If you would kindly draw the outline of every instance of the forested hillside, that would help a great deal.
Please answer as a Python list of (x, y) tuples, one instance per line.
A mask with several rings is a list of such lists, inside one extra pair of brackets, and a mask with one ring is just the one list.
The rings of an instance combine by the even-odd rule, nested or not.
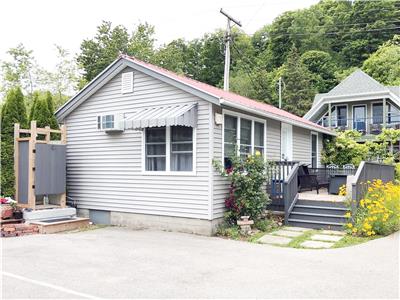
[[(235, 28), (232, 35), (231, 90), (246, 96), (276, 105), (278, 100), (276, 84), (281, 75), (285, 84), (283, 96), (283, 108), (302, 116), (310, 107), (315, 93), (328, 91), (341, 79), (357, 67), (362, 68), (384, 84), (399, 84), (400, 54), (399, 39), (392, 40), (394, 36), (400, 33), (400, 1), (341, 1), (325, 0), (309, 8), (296, 11), (289, 11), (276, 18), (272, 24), (266, 25), (251, 36)], [(175, 40), (157, 49), (154, 48), (154, 28), (148, 24), (141, 24), (131, 36), (123, 26), (112, 27), (110, 23), (104, 22), (98, 29), (97, 36), (82, 43), (78, 61), (84, 69), (84, 76), (87, 81), (91, 80), (114, 59), (120, 51), (210, 84), (219, 86), (223, 84), (224, 56), (224, 34), (222, 30), (206, 34), (201, 38), (188, 41), (181, 39)]]

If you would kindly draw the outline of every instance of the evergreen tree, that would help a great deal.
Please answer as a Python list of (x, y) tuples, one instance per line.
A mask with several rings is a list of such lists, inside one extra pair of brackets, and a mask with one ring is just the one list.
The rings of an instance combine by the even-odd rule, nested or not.
[(39, 93), (36, 91), (35, 91), (32, 96), (33, 100), (32, 99), (32, 103), (29, 113), (29, 122), (33, 120), (33, 118), (32, 118), (38, 101), (39, 97)]
[(35, 120), (37, 123), (37, 127), (39, 127), (43, 128), (46, 126), (51, 126), (53, 116), (49, 110), (48, 105), (46, 99), (40, 98), (38, 98), (35, 108), (35, 109), (32, 115), (32, 120), (30, 121)]
[(312, 76), (305, 65), (301, 61), (297, 49), (293, 46), (289, 54), (283, 70), (283, 76), (285, 87), (283, 94), (283, 109), (284, 109), (297, 115), (302, 116), (310, 109), (316, 90), (312, 86), (311, 82)]
[(2, 107), (1, 116), (2, 120), (1, 121), (1, 194), (5, 196), (14, 196), (14, 172), (13, 168), (14, 162), (14, 123), (20, 123), (20, 127), (26, 127), (27, 125), (26, 109), (23, 95), (21, 90), (18, 86), (17, 88), (10, 89), (6, 96), (5, 102)]

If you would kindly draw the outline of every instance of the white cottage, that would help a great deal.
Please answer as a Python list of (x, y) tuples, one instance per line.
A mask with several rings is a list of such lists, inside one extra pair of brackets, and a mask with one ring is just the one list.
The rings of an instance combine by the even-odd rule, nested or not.
[(212, 165), (213, 158), (225, 161), (237, 144), (243, 153), (253, 153), (258, 149), (270, 160), (278, 161), (283, 159), (307, 163), (314, 167), (320, 166), (320, 153), (322, 149), (324, 136), (335, 135), (331, 130), (272, 106), (243, 97), (191, 79), (127, 56), (122, 55), (56, 112), (57, 119), (67, 127), (67, 198), (77, 203), (78, 213), (89, 217), (95, 222), (112, 224), (210, 234), (223, 216), (225, 198), (228, 191), (226, 181), (216, 173)]

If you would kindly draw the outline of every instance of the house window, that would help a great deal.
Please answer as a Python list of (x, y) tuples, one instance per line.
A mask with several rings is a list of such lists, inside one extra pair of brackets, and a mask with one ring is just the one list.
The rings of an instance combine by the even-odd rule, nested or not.
[(175, 126), (169, 127), (145, 128), (145, 171), (193, 171), (193, 127)]
[(159, 128), (146, 128), (146, 143), (145, 147), (146, 155), (146, 171), (166, 171), (166, 155), (167, 157), (166, 148), (166, 127), (161, 127)]
[(97, 117), (97, 128), (101, 130), (101, 129), (105, 129), (114, 128), (114, 115), (103, 115)]
[(265, 153), (265, 122), (260, 121), (247, 117), (241, 117), (241, 115), (232, 115), (224, 114), (224, 143), (223, 156), (225, 168), (229, 168), (231, 164), (230, 158), (234, 155), (240, 155), (244, 157), (250, 154), (254, 154), (258, 150), (263, 156)]
[(313, 168), (317, 168), (318, 162), (318, 135), (316, 134), (311, 134), (311, 167)]
[(192, 171), (193, 159), (193, 129), (190, 127), (177, 126), (173, 126), (171, 129), (171, 161), (170, 159), (171, 167), (171, 171)]

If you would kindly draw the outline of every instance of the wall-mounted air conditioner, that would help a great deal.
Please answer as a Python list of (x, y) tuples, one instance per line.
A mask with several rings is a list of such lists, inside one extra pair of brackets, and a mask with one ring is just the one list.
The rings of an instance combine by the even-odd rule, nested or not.
[(120, 132), (124, 131), (124, 115), (121, 113), (111, 113), (109, 114), (103, 114), (98, 116), (97, 119), (97, 129), (109, 133), (113, 133)]

